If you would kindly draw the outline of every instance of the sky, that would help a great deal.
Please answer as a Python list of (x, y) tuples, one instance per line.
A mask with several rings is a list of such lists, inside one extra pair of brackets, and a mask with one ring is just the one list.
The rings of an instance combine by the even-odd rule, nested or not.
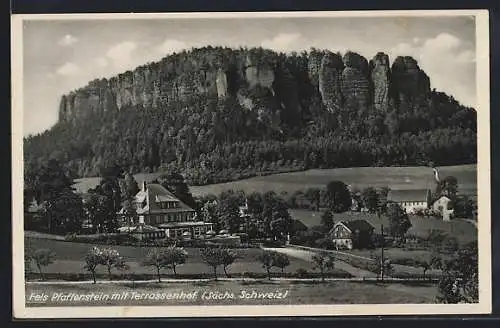
[(308, 50), (312, 47), (343, 53), (348, 50), (358, 52), (369, 60), (379, 51), (387, 52), (391, 62), (399, 55), (413, 56), (430, 78), (432, 88), (448, 93), (463, 104), (472, 107), (476, 106), (475, 24), (474, 17), (464, 16), (460, 17), (359, 17), (339, 17), (221, 18), (200, 18), (182, 19), (176, 18), (121, 20), (32, 20), (23, 22), (23, 66), (24, 118), (23, 135), (35, 134), (50, 128), (57, 121), (60, 96), (85, 85), (95, 78), (110, 77), (149, 62), (158, 60), (173, 52), (207, 45), (236, 47), (245, 46), (259, 46), (285, 52)]

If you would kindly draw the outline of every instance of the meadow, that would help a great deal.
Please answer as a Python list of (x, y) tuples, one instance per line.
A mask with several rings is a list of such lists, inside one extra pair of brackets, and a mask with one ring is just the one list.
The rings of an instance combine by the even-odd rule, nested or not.
[[(70, 242), (52, 240), (37, 238), (25, 238), (25, 248), (36, 249), (44, 248), (53, 250), (55, 253), (55, 262), (44, 268), (44, 272), (50, 273), (82, 274), (87, 272), (84, 269), (84, 259), (86, 254), (93, 245), (89, 244)], [(228, 268), (228, 273), (232, 274), (255, 273), (264, 273), (266, 272), (257, 258), (263, 251), (256, 248), (249, 248), (247, 249), (234, 249), (240, 257)], [(108, 246), (117, 250), (124, 259), (129, 267), (126, 273), (133, 274), (155, 274), (155, 269), (152, 267), (145, 267), (141, 265), (141, 260), (145, 258), (149, 249), (145, 247), (123, 246)], [(185, 248), (188, 254), (188, 258), (185, 264), (179, 266), (176, 271), (180, 275), (205, 274), (203, 273), (211, 274), (211, 269), (203, 260), (200, 253), (200, 249), (196, 248)], [(290, 258), (290, 265), (286, 267), (285, 272), (294, 273), (299, 269), (304, 269), (310, 272), (314, 272), (313, 265), (311, 262), (295, 258)], [(105, 267), (98, 267), (98, 273), (102, 274), (106, 273)], [(345, 274), (340, 269), (332, 273)], [(273, 267), (272, 272), (279, 272), (279, 269)], [(171, 270), (165, 270), (164, 273), (171, 274)], [(219, 268), (219, 273), (223, 276), (222, 268)], [(107, 247), (99, 245), (98, 247)], [(37, 268), (33, 268), (35, 272)]]
[[(218, 194), (228, 189), (239, 190), (250, 193), (255, 191), (259, 192), (274, 191), (278, 194), (282, 192), (292, 193), (299, 190), (303, 190), (311, 187), (324, 188), (329, 181), (340, 180), (353, 187), (361, 189), (369, 186), (376, 187), (382, 187), (387, 186), (394, 190), (405, 189), (424, 190), (434, 185), (433, 170), (429, 167), (358, 167), (354, 168), (316, 169), (298, 172), (284, 173), (261, 176), (225, 183), (200, 186), (189, 186), (194, 196), (202, 196), (208, 194)], [(447, 166), (439, 168), (441, 177), (452, 175), (458, 179), (460, 192), (467, 194), (476, 194), (476, 185), (477, 165), (460, 165), (458, 166)], [(84, 178), (75, 180), (75, 188), (82, 193), (99, 184), (100, 178)], [(142, 173), (133, 176), (140, 183), (144, 181), (152, 181), (162, 173)]]

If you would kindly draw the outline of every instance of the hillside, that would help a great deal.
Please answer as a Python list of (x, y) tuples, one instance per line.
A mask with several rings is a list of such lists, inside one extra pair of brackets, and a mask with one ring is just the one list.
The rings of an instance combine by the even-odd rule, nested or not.
[(260, 172), (296, 171), (317, 168), (408, 165), (447, 165), (476, 163), (476, 114), (473, 109), (462, 106), (450, 96), (431, 89), (431, 80), (412, 57), (396, 57), (392, 63), (386, 54), (379, 53), (369, 60), (351, 51), (344, 54), (315, 50), (287, 55), (260, 48), (246, 49), (206, 47), (167, 56), (159, 62), (147, 64), (109, 79), (93, 80), (86, 86), (61, 97), (58, 124), (41, 134), (25, 138), (24, 149), (27, 170), (35, 169), (40, 162), (49, 158), (57, 158), (73, 177), (96, 176), (106, 166), (117, 164), (133, 173), (176, 169), (181, 171), (192, 184), (206, 184), (230, 181), (253, 176)]
[[(435, 186), (431, 168), (425, 167), (360, 167), (358, 168), (316, 169), (299, 172), (283, 173), (256, 177), (223, 183), (199, 186), (190, 186), (190, 190), (194, 196), (205, 196), (209, 194), (217, 195), (226, 190), (241, 190), (247, 193), (273, 191), (279, 194), (284, 191), (290, 194), (296, 191), (303, 191), (308, 188), (324, 188), (327, 182), (334, 180), (343, 181), (354, 188), (361, 189), (368, 187), (389, 187), (393, 190), (422, 190), (423, 195), (429, 187)], [(448, 166), (439, 168), (442, 177), (450, 175), (456, 177), (458, 181), (458, 193), (473, 196), (477, 194), (477, 165), (461, 165), (459, 166)], [(100, 181), (99, 177), (77, 179), (74, 186), (78, 192), (85, 193), (88, 189), (96, 187)], [(135, 179), (140, 183), (143, 181), (150, 182), (157, 178), (161, 173), (152, 173), (148, 174), (134, 174)]]

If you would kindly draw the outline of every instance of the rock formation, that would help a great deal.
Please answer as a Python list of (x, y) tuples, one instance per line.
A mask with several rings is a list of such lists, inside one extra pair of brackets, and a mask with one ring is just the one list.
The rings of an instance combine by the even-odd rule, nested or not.
[(341, 111), (348, 106), (363, 111), (373, 106), (375, 110), (386, 111), (391, 97), (398, 103), (407, 102), (429, 93), (430, 87), (429, 78), (419, 67), (416, 61), (410, 57), (398, 57), (390, 67), (388, 56), (382, 53), (376, 54), (369, 64), (364, 57), (354, 52), (348, 52), (342, 57), (331, 52), (314, 50), (308, 55), (306, 65), (294, 67), (266, 49), (262, 53), (243, 50), (237, 51), (228, 49), (226, 59), (221, 58), (216, 52), (203, 53), (195, 58), (185, 56), (141, 66), (132, 71), (128, 71), (108, 79), (96, 79), (84, 87), (62, 96), (59, 108), (59, 116), (61, 121), (74, 121), (93, 113), (97, 114), (109, 111), (118, 111), (125, 107), (150, 108), (158, 108), (168, 102), (188, 99), (194, 96), (206, 96), (218, 98), (234, 97), (247, 108), (252, 109), (258, 99), (249, 98), (249, 91), (263, 88), (260, 92), (267, 97), (274, 97), (274, 103), (281, 103), (281, 110), (299, 113), (301, 109), (298, 98), (293, 96), (299, 94), (299, 79), (302, 88), (306, 82), (319, 94), (326, 109), (333, 112)]
[(245, 72), (246, 79), (250, 87), (251, 88), (259, 85), (263, 87), (271, 88), (274, 81), (274, 72), (272, 68), (267, 64), (259, 63), (249, 55), (247, 56)]
[(365, 110), (369, 104), (370, 98), (370, 84), (368, 78), (368, 61), (362, 56), (353, 52), (347, 52), (343, 58), (345, 68), (342, 73), (342, 83), (341, 87), (343, 96), (345, 100), (344, 105), (350, 106), (359, 110)]
[(324, 104), (329, 111), (334, 112), (340, 110), (342, 103), (342, 96), (341, 83), (342, 73), (344, 66), (341, 55), (328, 53), (322, 58), (319, 74), (319, 83), (318, 87)]
[(227, 76), (225, 72), (221, 69), (219, 69), (216, 76), (216, 80), (217, 94), (219, 98), (223, 98), (227, 96), (228, 94), (228, 85)]
[(375, 56), (370, 62), (370, 75), (372, 83), (373, 91), (373, 102), (375, 109), (382, 111), (386, 111), (388, 107), (389, 101), (390, 70), (390, 66), (389, 57), (385, 53), (379, 52)]
[(313, 51), (309, 54), (308, 59), (308, 74), (311, 81), (314, 85), (318, 85), (319, 73), (321, 66), (323, 55), (321, 52), (315, 51)]
[(395, 100), (401, 103), (411, 101), (421, 96), (426, 95), (430, 92), (430, 80), (426, 73), (420, 69), (415, 59), (407, 56), (403, 57), (400, 56), (395, 59), (391, 69), (391, 85), (393, 89)]

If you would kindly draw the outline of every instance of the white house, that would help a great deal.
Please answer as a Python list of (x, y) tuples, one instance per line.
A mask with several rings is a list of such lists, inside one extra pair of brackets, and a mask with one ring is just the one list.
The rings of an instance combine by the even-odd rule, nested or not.
[(428, 208), (427, 190), (391, 190), (388, 195), (388, 200), (392, 202), (396, 203), (406, 210), (407, 213), (411, 214), (415, 213), (420, 210), (424, 210)]
[(442, 214), (444, 222), (445, 221), (449, 221), (452, 217), (454, 213), (454, 212), (451, 199), (446, 196), (441, 196), (441, 197), (434, 201), (433, 205), (432, 203), (432, 208)]

